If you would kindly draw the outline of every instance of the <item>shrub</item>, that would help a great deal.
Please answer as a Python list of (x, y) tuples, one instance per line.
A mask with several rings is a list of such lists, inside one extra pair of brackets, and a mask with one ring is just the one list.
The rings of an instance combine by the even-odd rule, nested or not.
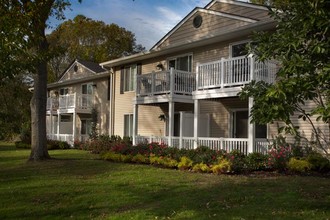
[(321, 154), (314, 152), (312, 153), (310, 153), (307, 157), (308, 162), (311, 164), (311, 169), (315, 171), (324, 172), (328, 172), (330, 169), (330, 161), (326, 158), (321, 155)]
[(220, 159), (219, 163), (215, 165), (213, 165), (211, 169), (213, 173), (218, 174), (222, 174), (231, 172), (231, 168), (232, 164), (231, 161), (225, 158), (221, 158), (223, 159)]
[(211, 171), (210, 167), (206, 164), (202, 162), (202, 163), (195, 164), (192, 169), (194, 172), (198, 172), (209, 173)]
[(288, 165), (288, 169), (292, 171), (301, 173), (305, 172), (310, 171), (312, 166), (307, 160), (303, 159), (293, 158), (293, 157), (289, 159)]
[(268, 156), (261, 153), (260, 153), (254, 152), (256, 153), (251, 153), (247, 155), (245, 159), (247, 168), (250, 171), (256, 171), (265, 170), (267, 166)]
[(101, 158), (105, 160), (107, 160), (115, 162), (120, 162), (121, 160), (121, 155), (119, 154), (117, 154), (113, 152), (108, 152), (101, 154)]
[(71, 147), (68, 143), (64, 141), (52, 140), (47, 140), (47, 148), (48, 150), (63, 149), (67, 149), (71, 148)]
[(19, 141), (15, 142), (15, 147), (21, 149), (31, 149), (31, 144), (22, 142), (23, 141)]
[(131, 155), (121, 155), (121, 158), (120, 158), (122, 162), (127, 163), (132, 162), (132, 160), (133, 156)]
[(191, 150), (190, 156), (188, 156), (190, 159), (191, 157), (194, 162), (195, 163), (199, 163), (212, 164), (217, 161), (217, 158), (222, 156), (225, 152), (224, 150), (216, 151), (211, 149), (211, 148), (204, 146), (200, 146), (194, 150)]
[(290, 146), (282, 146), (278, 147), (273, 147), (268, 153), (268, 164), (267, 164), (270, 169), (273, 169), (277, 170), (282, 171), (286, 169), (286, 166), (291, 156), (291, 150)]
[(135, 154), (137, 155), (133, 156), (131, 161), (137, 163), (149, 163), (149, 161), (148, 157), (145, 156), (140, 154)]
[(193, 161), (189, 158), (185, 156), (184, 156), (180, 158), (180, 163), (179, 161), (178, 168), (181, 170), (186, 170), (191, 168), (193, 164)]
[(159, 164), (164, 165), (162, 166), (170, 168), (174, 168), (178, 167), (178, 162), (174, 159), (167, 157), (165, 157), (161, 158), (163, 157), (159, 158)]
[(238, 150), (234, 150), (227, 154), (225, 155), (227, 159), (231, 162), (231, 171), (235, 172), (236, 173), (240, 173), (246, 168), (246, 164), (245, 155), (239, 151)]

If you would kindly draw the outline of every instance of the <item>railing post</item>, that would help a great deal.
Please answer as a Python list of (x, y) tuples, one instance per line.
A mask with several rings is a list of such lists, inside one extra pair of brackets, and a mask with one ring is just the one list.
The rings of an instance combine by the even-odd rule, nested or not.
[(198, 91), (199, 87), (199, 73), (200, 75), (199, 70), (199, 63), (197, 63), (196, 66), (196, 89), (194, 90)]
[(220, 76), (221, 78), (220, 79), (221, 83), (220, 81), (221, 85), (221, 88), (225, 87), (224, 86), (224, 82), (225, 76), (224, 78), (225, 73), (224, 62), (224, 58), (221, 58)]
[(155, 72), (153, 71), (151, 75), (151, 94), (154, 94), (155, 92)]
[(173, 67), (171, 68), (170, 69), (170, 94), (172, 95), (174, 93), (175, 85), (175, 72)]
[(138, 133), (138, 105), (135, 103), (133, 107), (133, 132), (132, 137), (133, 135), (133, 145), (136, 145), (137, 144), (136, 140), (136, 136)]
[(250, 81), (254, 80), (256, 79), (255, 74), (255, 59), (252, 54), (249, 55), (250, 63)]

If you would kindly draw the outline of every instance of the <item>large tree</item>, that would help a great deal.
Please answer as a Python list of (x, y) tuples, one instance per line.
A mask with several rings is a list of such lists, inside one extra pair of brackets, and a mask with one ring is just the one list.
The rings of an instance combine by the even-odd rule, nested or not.
[(34, 84), (34, 92), (30, 103), (31, 111), (31, 123), (32, 135), (30, 160), (41, 160), (50, 158), (47, 150), (46, 141), (46, 108), (47, 76), (47, 62), (49, 58), (48, 42), (45, 33), (47, 25), (47, 21), (50, 16), (54, 16), (61, 20), (64, 17), (63, 12), (70, 4), (69, 0), (1, 0), (0, 10), (1, 14), (0, 23), (1, 21), (1, 28), (0, 32), (1, 36), (0, 53), (1, 62), (5, 69), (1, 71), (1, 76), (5, 78), (13, 77), (21, 71), (25, 74), (29, 72), (33, 74)]
[[(254, 37), (254, 43), (250, 48), (252, 53), (256, 55), (261, 61), (273, 59), (279, 61), (280, 69), (278, 73), (274, 84), (269, 84), (262, 82), (253, 82), (242, 90), (241, 96), (246, 98), (252, 96), (255, 102), (252, 112), (252, 117), (253, 121), (263, 124), (272, 122), (276, 120), (283, 121), (285, 124), (284, 130), (303, 138), (299, 133), (299, 129), (292, 120), (293, 114), (298, 114), (300, 119), (309, 123), (314, 134), (315, 139), (312, 144), (324, 152), (328, 154), (329, 146), (330, 142), (329, 137), (329, 133), (318, 129), (315, 125), (315, 118), (330, 129), (330, 15), (330, 0), (292, 0), (288, 3), (283, 5), (276, 9), (270, 9), (270, 14), (278, 23), (275, 31), (270, 33), (257, 33)], [(305, 107), (306, 102), (313, 103), (312, 107), (310, 110)]]
[(55, 56), (51, 60), (49, 66), (51, 71), (55, 76), (53, 80), (57, 78), (72, 60), (78, 58), (95, 62), (101, 62), (143, 51), (145, 49), (142, 45), (137, 45), (135, 37), (133, 33), (115, 24), (106, 24), (101, 21), (96, 21), (81, 15), (77, 15), (74, 19), (66, 21), (59, 25), (47, 38), (50, 44), (50, 48)]

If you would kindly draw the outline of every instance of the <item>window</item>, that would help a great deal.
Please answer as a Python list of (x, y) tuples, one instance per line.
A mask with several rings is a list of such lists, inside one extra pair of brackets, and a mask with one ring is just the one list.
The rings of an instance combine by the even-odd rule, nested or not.
[(129, 137), (133, 136), (133, 114), (128, 114), (124, 115), (124, 136)]
[(92, 94), (93, 92), (93, 84), (91, 83), (87, 83), (89, 84), (83, 84), (82, 87), (82, 94)]
[(91, 132), (91, 120), (89, 119), (82, 119), (81, 122), (81, 134), (84, 135), (89, 135)]
[(71, 115), (61, 115), (60, 117), (60, 121), (63, 122), (72, 122), (72, 118)]
[(256, 124), (255, 129), (255, 137), (258, 138), (267, 138), (267, 125), (262, 125)]
[(67, 95), (68, 93), (68, 88), (61, 88), (60, 91), (60, 95)]
[(245, 42), (243, 43), (239, 43), (231, 45), (231, 57), (235, 57), (244, 56), (248, 54), (248, 52), (246, 48), (246, 47), (248, 43), (249, 42)]
[(137, 66), (135, 65), (131, 65), (133, 66), (125, 67), (124, 72), (124, 82), (123, 80), (124, 86), (124, 91), (134, 91), (135, 89), (135, 82), (137, 71)]
[(180, 57), (170, 58), (168, 61), (168, 65), (169, 69), (172, 68), (179, 70), (191, 72), (192, 70), (192, 55), (185, 55)]

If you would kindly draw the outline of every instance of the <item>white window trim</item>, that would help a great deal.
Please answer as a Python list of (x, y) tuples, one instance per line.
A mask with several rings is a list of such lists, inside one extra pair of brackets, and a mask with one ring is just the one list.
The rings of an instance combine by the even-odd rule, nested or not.
[[(137, 64), (134, 64), (130, 65), (124, 66), (124, 78), (123, 83), (124, 83), (123, 87), (123, 91), (124, 93), (128, 93), (135, 92), (136, 88), (136, 84), (137, 70)], [(129, 68), (130, 68), (130, 72), (132, 67), (135, 67), (136, 72), (135, 73), (132, 78), (129, 79), (133, 79), (133, 86), (132, 90), (127, 90), (126, 85), (126, 69)]]
[[(123, 119), (123, 126), (124, 124), (123, 129), (123, 137), (125, 137), (125, 116), (128, 116), (129, 120), (131, 115), (133, 120), (134, 120), (134, 116), (133, 113), (125, 113)], [(130, 126), (129, 131), (131, 127), (132, 131), (132, 132), (131, 136), (128, 137), (134, 136), (133, 135), (133, 123), (134, 123), (132, 120), (132, 125)]]
[[(90, 83), (85, 83), (81, 84), (81, 94), (83, 94), (83, 86), (86, 85), (87, 85), (87, 92), (88, 90), (88, 85), (91, 85), (92, 86), (92, 95), (94, 93), (94, 86), (93, 88), (94, 83), (92, 82), (88, 82)], [(86, 95), (91, 95), (91, 94), (87, 94), (89, 93), (85, 94)]]

